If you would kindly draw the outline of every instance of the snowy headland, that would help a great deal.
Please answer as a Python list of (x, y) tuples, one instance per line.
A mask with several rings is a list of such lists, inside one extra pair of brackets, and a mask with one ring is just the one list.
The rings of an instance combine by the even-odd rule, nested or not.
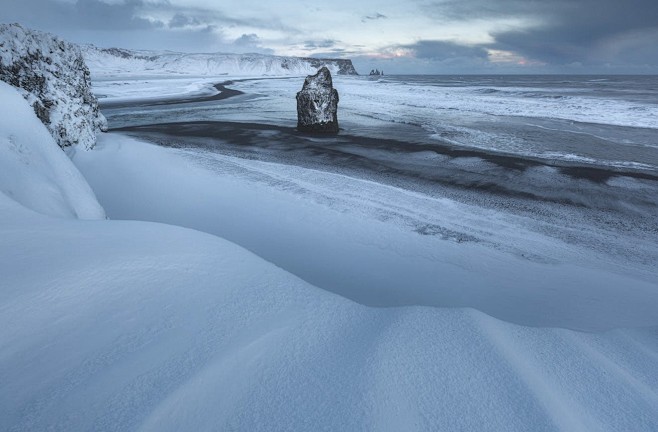
[[(390, 125), (380, 95), (398, 87), (355, 77), (339, 77), (334, 83), (341, 93), (342, 131), (338, 138), (300, 137), (294, 133), (294, 96), (304, 79), (224, 76), (145, 77), (143, 70), (125, 69), (92, 82), (110, 127), (91, 151), (75, 146), (64, 154), (18, 89), (0, 82), (0, 430), (241, 430), (420, 430), (525, 431), (654, 430), (658, 425), (658, 238), (653, 230), (657, 185), (650, 168), (616, 164), (586, 165), (581, 177), (570, 175), (580, 162), (506, 153), (503, 158), (476, 148), (465, 153), (423, 141), (428, 130), (408, 123)], [(409, 106), (397, 118), (425, 121), (428, 109)], [(467, 101), (461, 91), (441, 90)]]

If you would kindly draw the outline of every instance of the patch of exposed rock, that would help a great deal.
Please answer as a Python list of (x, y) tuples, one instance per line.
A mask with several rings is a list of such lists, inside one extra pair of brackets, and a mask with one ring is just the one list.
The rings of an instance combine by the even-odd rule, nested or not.
[(331, 74), (328, 68), (323, 67), (314, 75), (310, 75), (306, 77), (302, 90), (296, 95), (297, 103), (298, 122), (297, 129), (301, 132), (319, 134), (337, 134), (339, 130), (337, 115), (337, 107), (339, 100), (338, 92), (333, 87)]
[(96, 132), (108, 130), (105, 117), (100, 113), (97, 100), (91, 90), (90, 74), (78, 46), (64, 41), (50, 34), (27, 29), (17, 24), (0, 24), (0, 79), (17, 88), (33, 108), (37, 116), (45, 125), (61, 148), (78, 144), (87, 149), (93, 148), (96, 141)]

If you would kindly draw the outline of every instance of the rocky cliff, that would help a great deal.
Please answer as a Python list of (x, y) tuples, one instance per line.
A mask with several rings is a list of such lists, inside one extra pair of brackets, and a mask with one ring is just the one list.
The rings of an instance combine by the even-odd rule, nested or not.
[(60, 147), (80, 145), (87, 149), (95, 146), (97, 130), (107, 130), (106, 120), (99, 110), (97, 101), (91, 91), (90, 73), (78, 46), (64, 41), (50, 34), (26, 29), (17, 24), (0, 24), (0, 79), (17, 88), (33, 108), (37, 116), (47, 128)]
[(88, 44), (81, 47), (86, 62), (94, 76), (121, 75), (194, 75), (207, 76), (220, 75), (243, 76), (271, 76), (306, 75), (314, 73), (321, 67), (327, 67), (333, 74), (346, 75), (358, 75), (350, 59), (325, 59), (275, 56), (258, 54), (184, 53), (149, 51), (138, 51), (114, 48), (99, 48)]

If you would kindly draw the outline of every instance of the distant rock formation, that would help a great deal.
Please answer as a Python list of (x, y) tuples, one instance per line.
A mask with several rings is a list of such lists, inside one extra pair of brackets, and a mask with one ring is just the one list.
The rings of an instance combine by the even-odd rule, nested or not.
[(302, 90), (298, 92), (296, 97), (297, 101), (298, 122), (297, 129), (302, 132), (322, 134), (337, 134), (339, 130), (337, 115), (337, 107), (339, 100), (338, 92), (333, 87), (331, 74), (328, 68), (323, 67), (314, 75), (310, 75), (306, 77)]
[(383, 76), (384, 74), (383, 70), (381, 71), (377, 70), (379, 69), (373, 69), (375, 70), (371, 70), (369, 74), (371, 76)]
[(89, 150), (96, 144), (96, 130), (107, 131), (107, 123), (104, 116), (100, 113), (97, 100), (91, 90), (90, 74), (78, 46), (64, 41), (50, 34), (26, 29), (17, 24), (0, 24), (0, 79), (17, 88), (33, 108), (37, 116), (47, 128), (61, 148), (78, 144)]

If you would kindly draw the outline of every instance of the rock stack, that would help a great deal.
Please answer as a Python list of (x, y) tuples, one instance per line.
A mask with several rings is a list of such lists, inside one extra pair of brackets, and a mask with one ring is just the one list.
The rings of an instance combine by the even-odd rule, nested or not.
[(338, 92), (333, 87), (331, 74), (328, 68), (322, 67), (315, 75), (311, 75), (306, 77), (302, 90), (296, 95), (297, 102), (298, 123), (297, 128), (299, 132), (318, 134), (337, 134), (339, 130), (337, 115), (337, 107), (339, 100)]

